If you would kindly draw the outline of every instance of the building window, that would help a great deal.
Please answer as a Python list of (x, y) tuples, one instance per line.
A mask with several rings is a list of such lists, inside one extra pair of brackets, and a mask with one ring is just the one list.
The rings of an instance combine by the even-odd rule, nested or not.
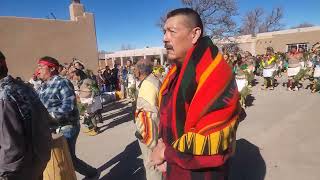
[(295, 44), (287, 44), (287, 52), (289, 52), (292, 47), (296, 47), (297, 49), (302, 48), (307, 51), (308, 49), (308, 43), (297, 43)]

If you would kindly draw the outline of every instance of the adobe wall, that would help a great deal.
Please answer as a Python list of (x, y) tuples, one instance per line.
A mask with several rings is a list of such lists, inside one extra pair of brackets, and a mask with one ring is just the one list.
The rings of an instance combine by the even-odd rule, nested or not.
[[(71, 62), (74, 57), (84, 62), (89, 69), (96, 70), (98, 66), (98, 54), (94, 18), (93, 14), (84, 12), (79, 15), (79, 12), (76, 12), (78, 17), (74, 17), (71, 13), (71, 20), (34, 19), (32, 18), (8, 17), (0, 17), (0, 50), (5, 54), (10, 74), (22, 77), (26, 80), (29, 79), (37, 66), (38, 59), (44, 56), (51, 56), (58, 59), (61, 63), (66, 62)], [(79, 7), (83, 5), (75, 5)], [(70, 9), (72, 9), (71, 4)]]

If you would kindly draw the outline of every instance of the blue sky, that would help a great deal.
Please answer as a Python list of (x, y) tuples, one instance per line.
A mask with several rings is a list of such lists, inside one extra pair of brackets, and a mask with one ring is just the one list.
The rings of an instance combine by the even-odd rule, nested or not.
[[(181, 7), (180, 0), (81, 0), (81, 3), (85, 5), (86, 11), (95, 13), (97, 38), (99, 50), (114, 51), (120, 49), (122, 45), (129, 45), (135, 48), (141, 48), (147, 46), (162, 46), (162, 32), (156, 25), (160, 17), (168, 10)], [(284, 17), (282, 21), (288, 28), (304, 22), (308, 22), (316, 25), (320, 25), (320, 0), (267, 0), (263, 1), (259, 0), (237, 0), (239, 16), (234, 18), (239, 24), (241, 20), (240, 16), (244, 14), (248, 11), (256, 7), (263, 7), (267, 12), (271, 11), (273, 7), (280, 6), (284, 8)], [(52, 12), (59, 19), (69, 19), (69, 12), (68, 8), (71, 0), (30, 0), (26, 1), (18, 0), (0, 0), (0, 16), (15, 16), (41, 18), (46, 18)]]

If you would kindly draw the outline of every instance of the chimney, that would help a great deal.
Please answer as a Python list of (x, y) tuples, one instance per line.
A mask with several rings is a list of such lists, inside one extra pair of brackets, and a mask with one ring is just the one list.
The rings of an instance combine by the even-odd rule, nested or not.
[(70, 18), (72, 21), (76, 21), (78, 16), (79, 17), (80, 17), (84, 15), (84, 8), (83, 4), (80, 3), (80, 0), (72, 0), (72, 2), (69, 7), (70, 14)]

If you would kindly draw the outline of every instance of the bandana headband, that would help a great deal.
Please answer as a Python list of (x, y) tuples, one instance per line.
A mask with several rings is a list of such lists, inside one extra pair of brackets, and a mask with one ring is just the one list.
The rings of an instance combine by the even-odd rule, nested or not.
[(56, 68), (60, 65), (58, 65), (54, 63), (49, 62), (45, 60), (41, 60), (43, 59), (39, 60), (38, 64), (45, 65), (49, 67), (53, 67)]

